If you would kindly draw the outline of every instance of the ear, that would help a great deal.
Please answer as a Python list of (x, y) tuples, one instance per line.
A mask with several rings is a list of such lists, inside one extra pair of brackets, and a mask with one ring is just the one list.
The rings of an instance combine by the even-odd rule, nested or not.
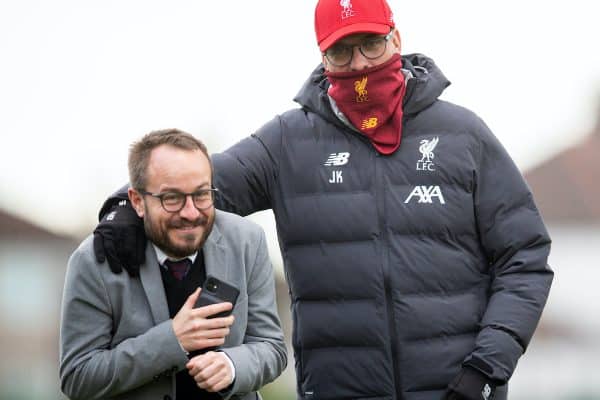
[(398, 29), (395, 29), (393, 34), (392, 37), (392, 42), (395, 48), (396, 48), (396, 52), (400, 54), (401, 52), (401, 38)]
[(130, 187), (129, 189), (128, 187), (128, 196), (133, 207), (139, 217), (142, 218), (144, 217), (145, 209), (143, 198), (141, 194), (137, 191), (134, 189)]
[(328, 65), (328, 61), (324, 54), (321, 55), (322, 59), (322, 63), (326, 71), (329, 71)]

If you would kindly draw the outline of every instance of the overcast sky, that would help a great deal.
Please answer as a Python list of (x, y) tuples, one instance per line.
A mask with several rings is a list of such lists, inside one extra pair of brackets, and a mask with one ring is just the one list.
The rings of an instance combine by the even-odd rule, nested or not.
[[(223, 1), (87, 0), (1, 0), (0, 7), (0, 207), (60, 232), (69, 233), (91, 228), (103, 198), (127, 181), (126, 159), (129, 145), (143, 134), (159, 128), (176, 127), (197, 135), (214, 151), (221, 151), (254, 131), (277, 114), (296, 106), (291, 100), (320, 59), (313, 31), (314, 0)], [(486, 2), (479, 0), (434, 0), (426, 3), (390, 0), (403, 41), (403, 53), (421, 52), (433, 58), (452, 83), (442, 97), (471, 109), (485, 120), (523, 170), (582, 139), (595, 121), (600, 80), (600, 52), (596, 51), (600, 30), (593, 2), (582, 0), (561, 1), (541, 0)]]

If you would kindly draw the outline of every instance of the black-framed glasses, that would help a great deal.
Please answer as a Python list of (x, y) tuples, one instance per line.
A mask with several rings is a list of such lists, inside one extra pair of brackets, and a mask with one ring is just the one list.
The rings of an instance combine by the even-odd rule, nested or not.
[(164, 210), (171, 213), (175, 213), (181, 211), (184, 207), (188, 196), (191, 197), (194, 205), (199, 210), (204, 210), (209, 208), (213, 205), (215, 193), (219, 190), (215, 188), (209, 189), (202, 189), (189, 193), (185, 193), (174, 191), (167, 192), (156, 194), (158, 193), (151, 193), (144, 190), (137, 190), (140, 194), (154, 197), (159, 199)]
[(348, 65), (352, 60), (354, 52), (354, 48), (358, 47), (361, 54), (366, 58), (370, 60), (379, 58), (385, 53), (388, 42), (391, 38), (395, 29), (392, 29), (386, 36), (370, 36), (365, 38), (358, 44), (352, 45), (341, 43), (335, 44), (326, 50), (323, 54), (331, 64), (338, 67), (342, 67)]

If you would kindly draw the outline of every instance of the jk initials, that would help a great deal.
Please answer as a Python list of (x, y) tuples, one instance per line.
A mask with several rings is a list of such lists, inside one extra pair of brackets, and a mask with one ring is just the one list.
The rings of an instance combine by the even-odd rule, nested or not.
[(338, 183), (343, 183), (342, 171), (332, 171), (332, 175), (328, 182), (337, 184)]

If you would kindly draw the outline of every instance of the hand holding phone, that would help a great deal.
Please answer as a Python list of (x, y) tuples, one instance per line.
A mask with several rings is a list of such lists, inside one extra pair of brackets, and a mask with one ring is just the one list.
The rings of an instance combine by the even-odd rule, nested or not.
[[(208, 275), (204, 283), (200, 294), (195, 305), (195, 308), (217, 303), (228, 302), (235, 306), (239, 292), (237, 288), (217, 278)], [(224, 317), (231, 314), (231, 310), (229, 311), (223, 312), (207, 317), (210, 318)]]
[[(194, 306), (196, 308), (219, 303), (229, 302), (233, 305), (231, 310), (221, 312), (207, 317), (208, 319), (213, 318), (226, 317), (231, 314), (237, 300), (240, 291), (235, 287), (217, 278), (208, 275), (202, 287), (201, 292)], [(187, 356), (191, 359), (197, 355), (216, 349), (212, 347), (190, 352)]]

